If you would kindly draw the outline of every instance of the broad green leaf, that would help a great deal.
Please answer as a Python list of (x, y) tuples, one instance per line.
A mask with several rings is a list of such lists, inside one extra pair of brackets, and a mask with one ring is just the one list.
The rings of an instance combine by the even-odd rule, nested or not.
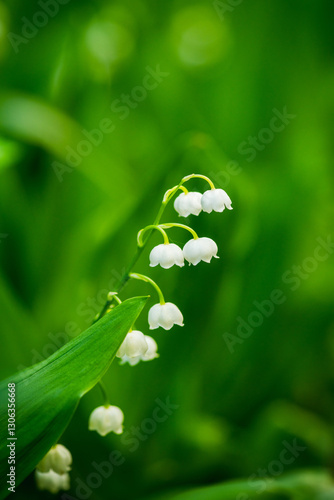
[(71, 418), (81, 397), (95, 385), (108, 368), (125, 336), (146, 303), (146, 297), (137, 297), (125, 301), (84, 332), (64, 346), (46, 360), (12, 376), (0, 384), (0, 475), (1, 481), (0, 498), (4, 498), (8, 495), (7, 475), (9, 471), (8, 458), (8, 423), (7, 405), (8, 383), (16, 383), (16, 427), (15, 432), (16, 442), (16, 486), (34, 469), (36, 465), (63, 433)]
[(156, 500), (328, 500), (334, 498), (334, 483), (330, 474), (324, 471), (307, 471), (309, 470), (283, 475), (277, 478), (267, 478), (256, 476), (243, 480), (230, 481), (215, 485), (197, 488), (182, 492), (169, 494), (153, 499)]

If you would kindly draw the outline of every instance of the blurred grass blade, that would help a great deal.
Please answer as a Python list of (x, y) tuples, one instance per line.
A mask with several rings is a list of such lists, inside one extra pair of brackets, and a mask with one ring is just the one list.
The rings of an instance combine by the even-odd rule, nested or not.
[(178, 493), (163, 495), (153, 500), (261, 500), (329, 500), (334, 498), (334, 485), (333, 478), (325, 471), (313, 471), (311, 470), (283, 475), (277, 479), (261, 477), (238, 480), (190, 490)]
[(15, 432), (16, 442), (16, 482), (17, 486), (32, 470), (50, 448), (61, 436), (69, 422), (81, 397), (95, 385), (108, 368), (125, 336), (146, 303), (146, 297), (137, 297), (125, 301), (84, 332), (64, 346), (46, 360), (12, 376), (0, 384), (0, 475), (1, 481), (0, 498), (4, 498), (8, 495), (7, 475), (9, 471), (8, 458), (8, 412), (7, 407), (8, 383), (16, 383), (16, 428)]
[(78, 124), (64, 113), (41, 99), (36, 98), (32, 96), (14, 92), (2, 92), (0, 95), (0, 129), (6, 133), (14, 137), (33, 144), (37, 144), (56, 156), (63, 157), (67, 146), (71, 144), (76, 144), (80, 139), (80, 128)]

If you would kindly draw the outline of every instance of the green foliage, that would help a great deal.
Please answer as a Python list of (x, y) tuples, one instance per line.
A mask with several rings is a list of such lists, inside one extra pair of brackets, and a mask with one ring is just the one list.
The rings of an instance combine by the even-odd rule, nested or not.
[(146, 299), (137, 297), (126, 301), (109, 313), (80, 335), (69, 342), (46, 360), (10, 377), (0, 384), (0, 420), (1, 436), (0, 459), (1, 499), (9, 494), (7, 481), (8, 465), (8, 440), (7, 419), (8, 383), (16, 385), (16, 427), (15, 431), (17, 486), (31, 472), (51, 447), (55, 444), (66, 428), (82, 396), (88, 392), (100, 379), (109, 367), (122, 341), (145, 304)]
[(160, 497), (156, 500), (257, 500), (321, 500), (333, 498), (334, 492), (334, 488), (332, 480), (330, 476), (324, 473), (316, 471), (307, 471), (288, 475), (284, 478), (274, 479), (264, 479), (257, 481), (235, 481), (222, 484), (195, 489), (188, 491)]

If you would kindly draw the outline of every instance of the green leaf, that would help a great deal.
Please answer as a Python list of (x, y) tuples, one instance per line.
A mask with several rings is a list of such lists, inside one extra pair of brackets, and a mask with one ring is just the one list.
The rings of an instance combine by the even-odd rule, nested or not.
[(137, 297), (125, 301), (84, 332), (64, 346), (46, 360), (12, 376), (0, 384), (0, 435), (1, 439), (0, 450), (0, 498), (4, 498), (9, 494), (7, 480), (9, 469), (8, 458), (9, 452), (8, 441), (8, 383), (16, 383), (16, 427), (15, 431), (16, 459), (16, 486), (20, 483), (34, 468), (65, 430), (74, 412), (81, 397), (97, 383), (109, 367), (122, 341), (146, 303), (146, 297)]
[(282, 477), (276, 478), (253, 477), (243, 480), (229, 481), (224, 483), (193, 489), (187, 491), (171, 493), (158, 497), (154, 497), (154, 500), (311, 500), (322, 500), (334, 498), (334, 483), (330, 474), (326, 471), (317, 471), (307, 470), (288, 474), (283, 474)]

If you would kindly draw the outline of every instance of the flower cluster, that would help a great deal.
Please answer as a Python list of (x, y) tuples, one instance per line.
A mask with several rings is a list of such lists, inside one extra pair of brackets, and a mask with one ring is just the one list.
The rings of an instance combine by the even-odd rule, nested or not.
[(70, 487), (70, 478), (68, 473), (71, 469), (72, 460), (72, 456), (69, 450), (65, 447), (63, 445), (57, 444), (49, 450), (49, 451), (39, 463), (36, 468), (35, 475), (37, 485), (40, 490), (47, 490), (54, 494), (61, 490), (68, 490)]
[[(218, 248), (216, 243), (208, 237), (199, 237), (193, 229), (185, 225), (177, 223), (160, 223), (161, 216), (167, 205), (178, 191), (183, 191), (175, 198), (174, 207), (180, 217), (197, 216), (203, 211), (208, 213), (214, 212), (223, 212), (225, 208), (232, 210), (231, 200), (225, 191), (216, 188), (210, 179), (202, 175), (192, 174), (183, 178), (178, 185), (168, 190), (164, 195), (160, 209), (154, 224), (147, 226), (137, 234), (137, 253), (132, 262), (131, 267), (123, 276), (117, 291), (109, 293), (107, 301), (101, 313), (97, 316), (96, 321), (109, 312), (116, 303), (122, 303), (117, 294), (125, 283), (130, 279), (140, 280), (153, 286), (159, 297), (159, 302), (151, 307), (148, 314), (149, 329), (154, 330), (160, 327), (169, 331), (174, 325), (183, 326), (183, 316), (177, 305), (166, 301), (160, 288), (151, 278), (142, 274), (131, 272), (132, 264), (136, 262), (149, 239), (152, 231), (157, 230), (163, 237), (163, 242), (152, 249), (149, 256), (150, 266), (154, 267), (160, 265), (163, 269), (168, 269), (175, 265), (183, 268), (185, 262), (196, 266), (202, 261), (208, 263), (214, 258), (218, 258)], [(69, 489), (69, 477), (68, 473), (72, 460), (71, 454), (64, 446), (56, 444), (38, 464), (35, 476), (38, 487), (56, 494), (61, 489), (65, 490)], [(157, 344), (154, 338), (145, 334), (138, 330), (132, 327), (119, 347), (116, 355), (120, 360), (120, 364), (134, 366), (141, 361), (150, 361), (159, 357)], [(124, 414), (120, 408), (109, 404), (107, 395), (100, 380), (99, 384), (105, 399), (105, 404), (94, 409), (89, 418), (89, 430), (98, 432), (102, 437), (112, 432), (120, 435), (123, 431)], [(185, 243), (182, 249), (177, 245), (170, 242), (166, 231), (176, 227), (191, 232), (192, 238)], [(190, 192), (185, 188), (184, 184), (194, 178), (202, 179), (209, 183), (210, 189), (203, 193), (197, 192)]]
[(197, 215), (202, 211), (209, 213), (213, 211), (220, 212), (224, 212), (225, 207), (232, 211), (231, 200), (224, 190), (212, 188), (212, 189), (206, 191), (202, 194), (198, 192), (182, 192), (175, 200), (174, 207), (181, 217), (188, 217), (190, 214)]
[[(180, 267), (184, 266), (184, 259), (190, 264), (197, 265), (201, 260), (210, 264), (212, 257), (217, 258), (218, 248), (216, 244), (212, 239), (205, 237), (198, 237), (195, 232), (184, 226), (177, 224), (159, 225), (160, 230), (169, 227), (183, 227), (193, 233), (194, 238), (188, 241), (182, 249), (174, 243), (169, 243), (168, 238), (165, 238), (165, 242), (153, 248), (150, 254), (150, 266), (153, 267), (159, 265), (167, 270), (175, 264)], [(175, 200), (174, 207), (180, 216), (187, 217), (192, 214), (199, 215), (202, 210), (210, 214), (212, 211), (221, 212), (226, 208), (232, 211), (231, 200), (225, 191), (221, 189), (215, 189), (214, 187), (203, 194), (196, 192), (182, 192)]]
[[(198, 237), (197, 233), (191, 228), (182, 224), (174, 223), (166, 223), (162, 224), (158, 223), (147, 226), (139, 232), (137, 237), (138, 249), (144, 248), (150, 236), (144, 238), (145, 233), (155, 230), (159, 231), (163, 237), (164, 242), (154, 247), (149, 254), (150, 267), (154, 267), (160, 265), (163, 269), (168, 269), (175, 265), (183, 268), (186, 260), (189, 264), (196, 265), (202, 261), (208, 263), (214, 258), (218, 258), (218, 248), (216, 243), (208, 237)], [(193, 174), (182, 179), (181, 183), (165, 193), (162, 206), (163, 209), (180, 188), (183, 192), (175, 199), (174, 207), (180, 216), (199, 215), (201, 211), (209, 213), (213, 211), (222, 212), (225, 208), (232, 209), (231, 200), (225, 191), (215, 188), (211, 180), (204, 176)], [(121, 360), (120, 364), (136, 365), (141, 361), (149, 361), (158, 357), (156, 340), (138, 330), (133, 329), (129, 331), (115, 355)], [(183, 326), (183, 315), (177, 306), (170, 302), (165, 302), (162, 292), (156, 283), (150, 277), (136, 273), (128, 273), (127, 278), (142, 280), (152, 285), (158, 293), (160, 302), (151, 307), (148, 314), (148, 321), (150, 330), (161, 328), (169, 331), (174, 325)], [(93, 411), (89, 419), (89, 429), (97, 431), (100, 435), (104, 436), (110, 432), (118, 434), (122, 433), (124, 416), (121, 409), (106, 402), (105, 406), (100, 406)], [(182, 249), (177, 245), (169, 241), (166, 230), (173, 228), (181, 228), (191, 233), (192, 238), (185, 243)], [(188, 192), (183, 184), (189, 180), (197, 177), (206, 180), (210, 185), (210, 189), (202, 194), (198, 192)], [(116, 292), (110, 292), (109, 297), (110, 301), (115, 300), (119, 303), (121, 302)]]
[(166, 269), (171, 268), (174, 264), (182, 267), (184, 264), (184, 258), (189, 264), (197, 265), (201, 260), (210, 264), (212, 257), (217, 258), (218, 248), (216, 244), (211, 238), (204, 237), (190, 239), (184, 246), (183, 249), (172, 243), (161, 244), (153, 248), (150, 254), (150, 266), (154, 267), (160, 264), (160, 266)]

